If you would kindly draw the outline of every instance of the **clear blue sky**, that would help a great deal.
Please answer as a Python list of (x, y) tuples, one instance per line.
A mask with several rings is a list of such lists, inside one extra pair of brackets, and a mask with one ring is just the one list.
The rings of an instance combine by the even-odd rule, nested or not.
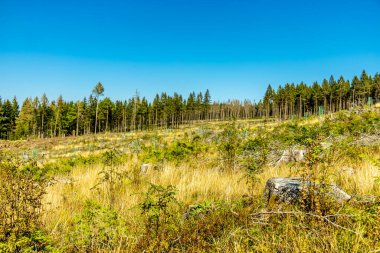
[(308, 83), (333, 75), (337, 77), (341, 74), (350, 79), (364, 69), (372, 75), (380, 71), (380, 0), (343, 1), (323, 0), (316, 1), (220, 0), (129, 0), (122, 1), (74, 0), (59, 1), (45, 0), (24, 1), (12, 0), (0, 0), (0, 97), (11, 98), (15, 95), (20, 99), (30, 96), (40, 96), (45, 92), (51, 101), (62, 94), (64, 99), (75, 100), (88, 96), (97, 82), (101, 81), (105, 87), (105, 95), (115, 99), (125, 99), (131, 97), (136, 89), (150, 99), (158, 92), (165, 91), (169, 93), (178, 92), (186, 95), (191, 91), (203, 91), (208, 87), (214, 100), (224, 100), (231, 98), (259, 100), (269, 83), (276, 87), (280, 84), (304, 81)]

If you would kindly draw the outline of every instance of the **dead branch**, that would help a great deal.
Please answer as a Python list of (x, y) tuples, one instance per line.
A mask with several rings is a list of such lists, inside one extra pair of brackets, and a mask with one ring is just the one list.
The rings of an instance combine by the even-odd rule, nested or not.
[(354, 217), (355, 215), (342, 214), (330, 215), (325, 215), (327, 216), (320, 215), (313, 213), (306, 213), (290, 211), (271, 211), (267, 212), (263, 212), (255, 213), (251, 214), (252, 217), (263, 215), (289, 215), (296, 216), (303, 215), (312, 217), (323, 220), (327, 222), (333, 226), (337, 228), (345, 230), (355, 234), (359, 234), (357, 232), (348, 228), (342, 226), (330, 220), (329, 218), (334, 217), (343, 217), (341, 216), (350, 217)]

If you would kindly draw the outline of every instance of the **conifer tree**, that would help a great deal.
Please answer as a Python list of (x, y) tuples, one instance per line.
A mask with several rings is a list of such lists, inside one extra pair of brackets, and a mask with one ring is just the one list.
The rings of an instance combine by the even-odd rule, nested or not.
[(32, 127), (34, 119), (33, 118), (34, 115), (33, 110), (31, 98), (26, 98), (21, 108), (20, 115), (17, 119), (16, 122), (16, 130), (15, 128), (17, 138), (28, 137), (31, 135), (32, 131)]
[(95, 135), (97, 132), (97, 126), (98, 114), (98, 110), (99, 100), (100, 96), (102, 96), (104, 92), (104, 88), (101, 82), (98, 82), (96, 86), (95, 86), (93, 90), (93, 94), (95, 95), (96, 99), (96, 105), (95, 122), (95, 131), (94, 129)]

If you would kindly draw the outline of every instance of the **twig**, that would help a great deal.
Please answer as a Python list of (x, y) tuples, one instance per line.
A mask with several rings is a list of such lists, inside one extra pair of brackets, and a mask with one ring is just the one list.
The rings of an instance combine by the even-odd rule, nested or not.
[(311, 213), (293, 212), (287, 211), (289, 212), (266, 212), (254, 213), (250, 215), (252, 216), (256, 216), (265, 214), (272, 215), (295, 215), (293, 216), (300, 215), (304, 215), (313, 217), (325, 220), (326, 221), (335, 227), (351, 232), (355, 234), (359, 234), (357, 232), (342, 226), (336, 223), (333, 222), (328, 218), (331, 217), (345, 216), (350, 217), (354, 215), (346, 215), (340, 214), (334, 215), (330, 215), (324, 216)]

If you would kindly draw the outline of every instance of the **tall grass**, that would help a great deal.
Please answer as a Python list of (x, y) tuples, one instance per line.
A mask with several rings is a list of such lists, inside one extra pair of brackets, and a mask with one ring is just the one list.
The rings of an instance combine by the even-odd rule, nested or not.
[[(365, 135), (376, 136), (379, 112), (373, 115), (339, 116), (332, 120), (314, 118), (297, 122), (273, 123), (261, 125), (240, 121), (232, 128), (224, 123), (215, 123), (178, 130), (92, 136), (64, 139), (62, 143), (44, 149), (39, 146), (40, 153), (45, 153), (45, 173), (54, 175), (53, 183), (47, 186), (43, 201), (42, 229), (51, 237), (56, 250), (66, 252), (267, 252), (364, 252), (380, 250), (380, 200), (380, 185), (376, 180), (380, 175), (380, 145), (356, 144)], [(354, 198), (343, 205), (332, 205), (325, 216), (313, 210), (304, 211), (302, 205), (277, 204), (269, 206), (262, 197), (267, 179), (274, 177), (302, 177), (308, 168), (308, 161), (292, 162), (278, 166), (271, 160), (284, 150), (296, 146), (302, 147), (311, 141), (316, 141), (317, 137), (330, 144), (323, 159), (313, 166), (314, 173), (324, 175), (315, 178), (325, 180), (318, 183), (335, 183)], [(221, 150), (224, 130), (238, 131), (230, 135), (234, 150), (227, 155), (234, 166), (225, 166), (226, 152)], [(120, 162), (111, 165), (103, 160), (104, 153), (114, 149), (120, 156)], [(165, 189), (174, 189), (164, 206), (159, 203), (165, 196)], [(248, 175), (248, 168), (251, 162), (260, 168)], [(144, 163), (150, 163), (147, 173), (141, 173), (140, 166)], [(155, 220), (160, 221), (154, 233), (150, 229)], [(258, 153), (264, 157), (261, 164), (255, 157)], [(114, 170), (118, 178), (108, 176)], [(158, 186), (159, 191), (151, 191), (153, 185)], [(79, 235), (74, 231), (81, 231)]]

